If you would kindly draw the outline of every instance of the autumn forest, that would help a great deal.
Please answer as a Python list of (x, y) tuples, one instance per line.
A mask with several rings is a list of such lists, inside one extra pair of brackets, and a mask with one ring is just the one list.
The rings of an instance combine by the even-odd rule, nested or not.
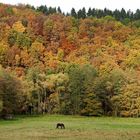
[(29, 5), (24, 5), (20, 4), (17, 6), (2, 4), (1, 2), (0, 7), (0, 116), (7, 114), (26, 114), (30, 115), (35, 114), (64, 114), (90, 116), (107, 116), (130, 117), (140, 117), (140, 10), (138, 10), (134, 13), (130, 11), (120, 10), (113, 11), (106, 9), (103, 10), (91, 8), (87, 11), (84, 8), (78, 11), (73, 8), (70, 13), (63, 13), (60, 7), (56, 8), (42, 6), (35, 8)]

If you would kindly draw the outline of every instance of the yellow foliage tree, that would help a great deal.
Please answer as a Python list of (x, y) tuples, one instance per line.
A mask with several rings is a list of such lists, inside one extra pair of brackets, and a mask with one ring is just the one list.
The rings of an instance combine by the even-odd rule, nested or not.
[(24, 32), (26, 28), (23, 26), (21, 21), (18, 21), (14, 23), (12, 27), (15, 31), (20, 32), (24, 33), (22, 32)]

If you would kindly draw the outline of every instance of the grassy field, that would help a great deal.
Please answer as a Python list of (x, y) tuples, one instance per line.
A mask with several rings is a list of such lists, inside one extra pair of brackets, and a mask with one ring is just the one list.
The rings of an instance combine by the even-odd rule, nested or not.
[[(45, 115), (47, 116), (29, 117), (20, 117), (15, 120), (9, 121), (0, 120), (0, 140), (140, 140), (140, 119), (138, 118), (124, 118), (102, 117), (86, 117), (72, 116), (50, 115)], [(62, 122), (66, 125), (66, 129), (56, 129), (56, 123), (58, 122)]]

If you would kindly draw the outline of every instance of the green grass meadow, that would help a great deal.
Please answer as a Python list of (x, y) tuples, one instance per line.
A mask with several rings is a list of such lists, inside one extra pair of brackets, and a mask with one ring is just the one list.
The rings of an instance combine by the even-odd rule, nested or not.
[[(26, 116), (18, 117), (14, 120), (8, 121), (0, 120), (0, 140), (140, 140), (140, 118), (124, 118), (102, 117), (88, 117), (72, 116), (50, 115), (47, 115), (43, 116), (35, 116), (30, 117)], [(66, 129), (56, 129), (56, 124), (59, 122), (63, 122), (65, 125)]]

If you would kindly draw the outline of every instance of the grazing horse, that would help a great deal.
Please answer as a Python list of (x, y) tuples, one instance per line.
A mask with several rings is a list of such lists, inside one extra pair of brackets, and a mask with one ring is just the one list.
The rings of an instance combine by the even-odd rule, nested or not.
[(60, 128), (59, 127), (62, 129), (65, 129), (65, 125), (62, 123), (57, 123), (56, 128)]

